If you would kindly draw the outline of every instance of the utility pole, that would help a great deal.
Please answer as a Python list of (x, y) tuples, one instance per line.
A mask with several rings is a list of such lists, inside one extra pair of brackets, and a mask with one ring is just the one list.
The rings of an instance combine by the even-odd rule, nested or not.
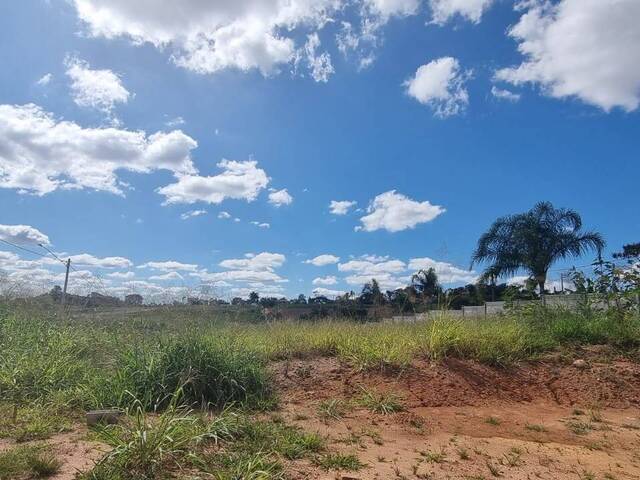
[(65, 277), (64, 286), (61, 299), (61, 305), (65, 305), (66, 296), (68, 283), (69, 273), (71, 261), (69, 257), (66, 263), (66, 270)]
[(560, 275), (561, 288), (561, 292), (564, 293), (564, 284), (563, 279), (564, 281), (564, 276), (562, 272)]

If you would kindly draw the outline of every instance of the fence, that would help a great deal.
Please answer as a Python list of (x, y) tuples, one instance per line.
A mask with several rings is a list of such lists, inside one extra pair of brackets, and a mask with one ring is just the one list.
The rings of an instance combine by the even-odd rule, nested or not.
[[(604, 309), (608, 307), (607, 302), (600, 299), (599, 295), (593, 294), (565, 294), (563, 295), (546, 295), (542, 296), (541, 300), (517, 300), (510, 302), (498, 301), (490, 302), (486, 302), (482, 305), (474, 306), (464, 306), (459, 310), (434, 310), (418, 314), (406, 316), (394, 316), (387, 320), (393, 322), (413, 322), (435, 318), (439, 316), (446, 315), (450, 317), (471, 318), (485, 317), (491, 315), (496, 315), (503, 314), (508, 307), (519, 307), (541, 303), (546, 306), (551, 307), (561, 307), (569, 309), (576, 309), (583, 302), (590, 301), (591, 308), (600, 309)], [(640, 296), (637, 296), (635, 302), (640, 311)]]

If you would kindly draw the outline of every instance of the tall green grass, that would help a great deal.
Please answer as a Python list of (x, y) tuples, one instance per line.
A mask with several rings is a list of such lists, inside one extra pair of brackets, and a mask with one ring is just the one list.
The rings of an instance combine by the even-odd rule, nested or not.
[(104, 381), (104, 385), (96, 388), (105, 398), (97, 398), (97, 403), (126, 406), (131, 396), (138, 399), (148, 408), (162, 407), (178, 388), (182, 388), (184, 401), (192, 405), (207, 407), (224, 407), (227, 403), (254, 404), (267, 400), (271, 393), (269, 377), (262, 357), (248, 349), (236, 348), (210, 336), (200, 337), (190, 336), (162, 340), (158, 343), (131, 347), (126, 349), (120, 354), (114, 374)]
[(231, 403), (256, 406), (272, 400), (268, 361), (333, 355), (359, 369), (402, 368), (418, 357), (435, 360), (451, 356), (502, 365), (533, 357), (544, 352), (573, 345), (607, 344), (620, 349), (629, 349), (640, 346), (640, 316), (630, 313), (623, 318), (603, 312), (584, 314), (551, 308), (536, 308), (507, 315), (475, 319), (461, 319), (444, 315), (431, 321), (405, 324), (383, 323), (355, 323), (346, 321), (300, 322), (279, 322), (267, 324), (241, 324), (209, 318), (181, 318), (177, 324), (170, 324), (164, 316), (159, 323), (149, 318), (129, 318), (128, 322), (99, 320), (63, 319), (31, 312), (5, 311), (0, 318), (0, 403), (14, 405), (16, 415), (22, 407), (55, 403), (69, 408), (126, 407), (134, 397), (150, 410), (165, 406), (169, 396), (183, 386), (185, 402), (192, 406), (212, 406), (220, 408)]

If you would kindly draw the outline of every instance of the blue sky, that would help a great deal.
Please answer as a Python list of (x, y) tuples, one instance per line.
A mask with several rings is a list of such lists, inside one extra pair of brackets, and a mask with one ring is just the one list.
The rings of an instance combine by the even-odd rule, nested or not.
[[(0, 4), (0, 238), (46, 254), (36, 243), (44, 243), (61, 257), (72, 256), (77, 290), (98, 289), (117, 294), (139, 291), (150, 296), (207, 283), (224, 296), (243, 295), (252, 290), (276, 296), (360, 290), (363, 280), (376, 276), (387, 289), (402, 286), (416, 269), (434, 265), (448, 286), (472, 281), (476, 273), (467, 271), (476, 240), (497, 216), (526, 210), (541, 199), (578, 210), (587, 227), (603, 232), (611, 252), (639, 238), (640, 118), (640, 6), (636, 0), (577, 0), (514, 2), (503, 0), (405, 0), (303, 1), (247, 0), (211, 2), (188, 1), (170, 6), (158, 0), (33, 0)], [(2, 244), (0, 266), (8, 278), (42, 289), (60, 281), (60, 264)], [(331, 201), (354, 202), (331, 212)]]

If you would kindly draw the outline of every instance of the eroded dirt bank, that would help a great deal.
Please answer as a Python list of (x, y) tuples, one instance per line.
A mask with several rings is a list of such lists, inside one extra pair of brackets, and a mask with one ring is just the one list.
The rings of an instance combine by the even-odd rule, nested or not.
[[(273, 365), (281, 397), (282, 414), (287, 421), (328, 436), (332, 446), (347, 454), (354, 453), (367, 466), (356, 472), (327, 472), (307, 464), (290, 465), (294, 478), (423, 479), (464, 479), (477, 480), (495, 478), (524, 479), (638, 479), (640, 473), (640, 365), (620, 358), (603, 358), (598, 354), (583, 352), (584, 363), (573, 366), (573, 359), (553, 358), (506, 368), (492, 368), (475, 362), (451, 359), (439, 363), (417, 361), (401, 372), (356, 372), (332, 358), (284, 362)], [(387, 415), (374, 414), (362, 407), (348, 407), (340, 418), (322, 419), (319, 413), (322, 404), (335, 399), (351, 404), (364, 390), (393, 393), (401, 399), (406, 411)]]

